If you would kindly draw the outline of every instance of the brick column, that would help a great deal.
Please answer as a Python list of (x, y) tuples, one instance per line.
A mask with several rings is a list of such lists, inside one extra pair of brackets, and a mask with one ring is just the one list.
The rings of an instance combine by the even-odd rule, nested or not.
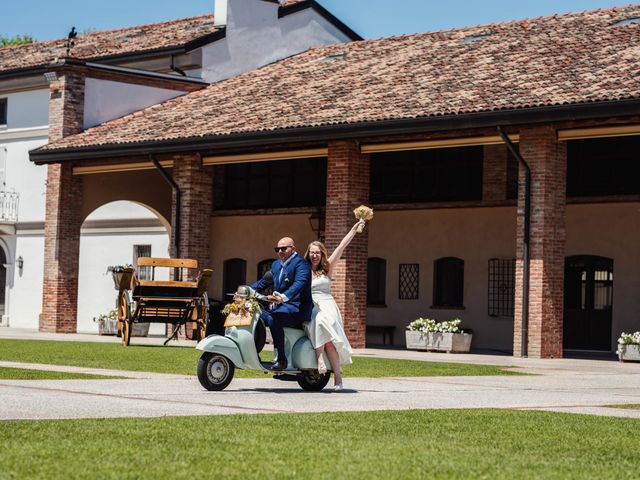
[(503, 202), (506, 198), (507, 174), (507, 150), (505, 146), (501, 144), (499, 145), (488, 145), (484, 146), (483, 165), (483, 189), (482, 198), (483, 202), (488, 203)]
[[(563, 354), (563, 337), (564, 263), (566, 234), (565, 230), (566, 152), (566, 143), (557, 141), (556, 131), (550, 127), (537, 127), (520, 130), (520, 153), (530, 166), (532, 175), (531, 196), (530, 274), (528, 339), (528, 356), (536, 358), (561, 358)], [(520, 167), (519, 189), (517, 213), (517, 246), (514, 339), (514, 356), (521, 356), (522, 315), (524, 193), (524, 172)]]
[[(39, 324), (40, 331), (64, 333), (74, 333), (77, 327), (77, 307), (80, 231), (81, 224), (82, 186), (80, 177), (72, 175), (72, 165), (67, 163), (48, 165), (46, 203), (45, 230), (45, 247), (42, 312)], [(66, 70), (58, 72), (58, 80), (50, 84), (49, 119), (49, 142), (54, 141), (66, 136), (81, 132), (83, 128), (84, 94), (84, 74)]]
[[(329, 252), (333, 251), (355, 222), (353, 210), (362, 204), (368, 205), (369, 199), (370, 160), (368, 155), (361, 155), (358, 142), (349, 141), (336, 141), (329, 144), (327, 172), (326, 219), (326, 242)], [(364, 232), (357, 235), (334, 267), (332, 291), (343, 317), (346, 334), (354, 348), (361, 348), (365, 347), (367, 281), (368, 227)]]
[[(203, 167), (200, 156), (196, 155), (177, 155), (173, 157), (174, 163), (172, 175), (181, 192), (180, 235), (180, 252), (173, 251), (173, 238), (171, 256), (196, 259), (200, 268), (211, 268), (210, 251), (210, 238), (209, 233), (213, 201), (213, 190), (212, 167)], [(174, 195), (172, 206), (172, 224), (175, 225), (176, 217), (176, 200)]]

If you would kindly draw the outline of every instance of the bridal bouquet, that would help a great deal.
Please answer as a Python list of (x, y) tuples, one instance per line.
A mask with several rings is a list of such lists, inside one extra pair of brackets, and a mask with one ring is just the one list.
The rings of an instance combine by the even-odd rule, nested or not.
[(354, 210), (354, 212), (356, 219), (370, 221), (373, 217), (373, 210), (365, 205), (360, 206)]

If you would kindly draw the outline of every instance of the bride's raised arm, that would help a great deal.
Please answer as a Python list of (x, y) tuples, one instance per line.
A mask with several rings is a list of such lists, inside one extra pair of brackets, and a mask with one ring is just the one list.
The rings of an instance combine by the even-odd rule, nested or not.
[(328, 259), (329, 263), (329, 269), (328, 276), (331, 277), (334, 263), (341, 258), (342, 254), (346, 248), (355, 236), (357, 232), (358, 233), (362, 232), (364, 228), (365, 224), (365, 220), (359, 220), (351, 229), (332, 253)]

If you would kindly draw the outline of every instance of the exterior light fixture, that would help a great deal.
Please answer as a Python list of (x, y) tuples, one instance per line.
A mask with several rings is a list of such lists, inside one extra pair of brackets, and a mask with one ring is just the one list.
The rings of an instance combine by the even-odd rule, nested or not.
[(22, 271), (23, 269), (24, 261), (22, 256), (19, 256), (17, 259), (16, 263), (19, 270)]
[(317, 239), (323, 240), (325, 227), (325, 218), (323, 212), (321, 208), (317, 208), (309, 217), (309, 221), (311, 228), (316, 235)]
[(58, 77), (57, 72), (53, 71), (48, 72), (44, 73), (44, 76), (47, 82), (50, 83), (54, 82), (58, 80)]

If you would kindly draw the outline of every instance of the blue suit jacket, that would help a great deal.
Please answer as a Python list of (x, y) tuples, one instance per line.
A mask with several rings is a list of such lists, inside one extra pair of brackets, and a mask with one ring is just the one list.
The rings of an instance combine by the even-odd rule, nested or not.
[(272, 285), (275, 291), (286, 296), (289, 301), (277, 305), (271, 312), (287, 313), (300, 317), (300, 321), (305, 321), (310, 319), (313, 304), (311, 296), (311, 270), (309, 264), (301, 255), (297, 254), (288, 263), (283, 269), (283, 262), (279, 259), (273, 262), (271, 270), (273, 280), (269, 281), (263, 278), (250, 286), (255, 290), (260, 291)]

